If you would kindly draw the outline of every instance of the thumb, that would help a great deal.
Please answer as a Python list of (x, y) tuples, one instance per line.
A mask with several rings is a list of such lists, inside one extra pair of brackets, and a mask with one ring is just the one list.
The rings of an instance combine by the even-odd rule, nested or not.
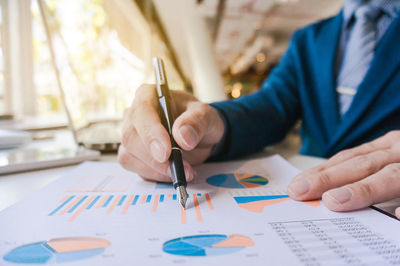
[(198, 102), (194, 102), (187, 105), (187, 110), (180, 115), (175, 121), (173, 128), (173, 135), (175, 140), (179, 146), (183, 149), (188, 151), (193, 149), (198, 146), (200, 142), (205, 146), (209, 144), (210, 146), (214, 144), (218, 141), (218, 137), (213, 137), (212, 130), (209, 130), (213, 128), (215, 123), (212, 114), (216, 112), (209, 105), (202, 103)]

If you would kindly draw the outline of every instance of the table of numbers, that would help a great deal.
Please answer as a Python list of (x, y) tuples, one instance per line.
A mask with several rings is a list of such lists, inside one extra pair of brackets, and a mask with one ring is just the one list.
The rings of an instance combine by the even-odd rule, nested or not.
[(400, 265), (400, 247), (395, 244), (391, 241), (386, 239), (361, 223), (354, 218), (338, 218), (334, 219), (328, 219), (297, 221), (281, 222), (274, 222), (269, 224), (286, 245), (299, 260), (304, 265), (390, 265)]

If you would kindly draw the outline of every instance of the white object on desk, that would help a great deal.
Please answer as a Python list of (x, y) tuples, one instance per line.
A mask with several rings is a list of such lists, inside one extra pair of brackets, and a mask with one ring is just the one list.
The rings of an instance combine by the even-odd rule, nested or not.
[(0, 175), (19, 172), (35, 170), (56, 167), (74, 164), (88, 160), (98, 160), (100, 157), (100, 152), (94, 150), (90, 150), (82, 147), (40, 147), (35, 147), (27, 149), (13, 149), (0, 151)]
[(6, 149), (15, 148), (23, 145), (29, 143), (32, 139), (32, 137), (30, 133), (22, 131), (10, 130), (4, 130), (0, 129), (0, 149)]

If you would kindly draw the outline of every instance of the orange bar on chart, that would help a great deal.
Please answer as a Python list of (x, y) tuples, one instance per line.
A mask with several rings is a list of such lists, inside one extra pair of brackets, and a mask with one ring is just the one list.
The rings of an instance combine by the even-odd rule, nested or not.
[(110, 214), (114, 209), (115, 208), (122, 197), (122, 195), (117, 196), (116, 198), (110, 207), (107, 211), (107, 214)]
[(69, 221), (71, 222), (78, 217), (89, 204), (93, 202), (93, 200), (97, 197), (95, 196), (91, 196), (91, 198), (84, 203), (86, 204), (83, 204), (83, 205), (79, 210), (75, 212), (73, 216), (70, 217)]
[(320, 200), (313, 200), (309, 201), (304, 201), (304, 203), (309, 205), (313, 207), (319, 207), (320, 205)]
[(143, 195), (140, 201), (140, 204), (144, 204), (146, 202), (147, 196), (148, 195)]
[(65, 202), (70, 196), (66, 196), (59, 202), (61, 203)]
[(68, 211), (83, 198), (83, 195), (82, 195), (78, 197), (72, 202), (68, 205), (67, 206), (63, 211), (58, 214), (62, 215), (64, 214)]
[(156, 212), (158, 205), (160, 197), (160, 196), (158, 193), (155, 198), (152, 210), (154, 212)]
[(104, 197), (99, 203), (96, 208), (100, 208), (107, 200), (111, 195), (108, 195)]
[(182, 206), (181, 209), (181, 222), (182, 224), (186, 224), (187, 222), (186, 211)]
[(214, 208), (212, 203), (211, 200), (209, 193), (205, 193), (205, 195), (208, 205), (211, 210), (215, 209)]
[(134, 197), (134, 195), (131, 195), (125, 205), (121, 213), (124, 214), (126, 213), (132, 202)]
[(195, 208), (197, 219), (200, 222), (202, 222), (203, 219), (201, 213), (199, 205), (199, 202), (196, 194), (193, 194), (193, 197)]

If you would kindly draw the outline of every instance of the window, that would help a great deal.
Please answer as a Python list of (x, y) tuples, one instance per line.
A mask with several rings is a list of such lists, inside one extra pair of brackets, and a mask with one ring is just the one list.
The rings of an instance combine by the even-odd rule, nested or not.
[[(45, 25), (39, 3), (42, 1), (45, 16), (55, 53), (55, 61), (60, 74), (61, 85), (66, 96), (67, 104), (75, 120), (82, 126), (89, 121), (103, 119), (121, 117), (125, 108), (131, 104), (135, 90), (142, 82), (153, 82), (154, 76), (151, 60), (152, 55), (163, 55), (168, 66), (170, 55), (160, 39), (142, 14), (134, 0), (123, 0), (116, 2), (109, 0), (41, 0), (22, 1), (4, 0), (11, 6), (7, 10), (9, 16), (15, 20), (14, 29), (10, 30), (12, 43), (16, 47), (11, 53), (10, 61), (14, 63), (11, 71), (12, 89), (12, 110), (21, 116), (32, 115), (46, 117), (57, 116), (65, 116), (63, 105), (50, 51)], [(183, 89), (183, 82), (173, 67), (168, 67), (171, 73), (169, 79), (174, 88)], [(0, 114), (4, 108), (4, 77), (0, 76)], [(3, 65), (0, 61), (1, 76), (3, 72)], [(0, 38), (0, 46), (4, 39)], [(26, 100), (15, 101), (21, 98)]]
[(5, 66), (4, 61), (3, 40), (3, 31), (4, 33), (3, 27), (4, 29), (3, 18), (4, 2), (0, 2), (0, 114), (2, 114), (6, 113), (5, 98), (5, 94), (4, 75), (4, 70)]
[(2, 116), (10, 113), (10, 106), (9, 91), (7, 87), (8, 78), (7, 55), (8, 57), (7, 50), (7, 43), (8, 37), (7, 32), (8, 34), (7, 25), (7, 15), (6, 11), (7, 8), (6, 1), (0, 1), (0, 116)]

